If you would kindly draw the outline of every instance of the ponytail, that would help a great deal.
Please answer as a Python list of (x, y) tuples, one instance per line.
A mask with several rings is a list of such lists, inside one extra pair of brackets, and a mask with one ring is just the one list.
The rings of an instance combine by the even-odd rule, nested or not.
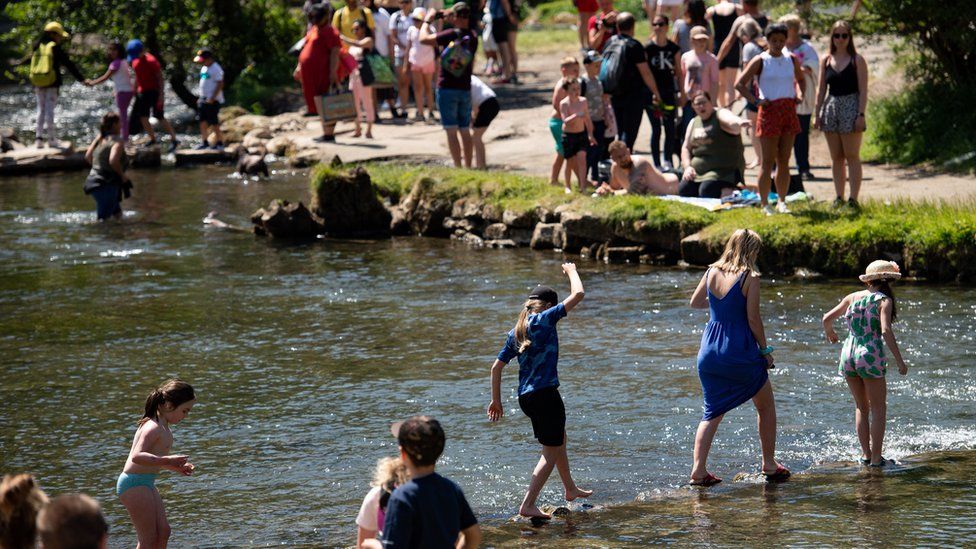
[(531, 314), (536, 314), (546, 310), (552, 305), (545, 301), (538, 299), (528, 299), (525, 303), (521, 311), (514, 331), (519, 354), (523, 353), (531, 346), (532, 342), (529, 338), (528, 333), (528, 316)]
[(897, 312), (896, 299), (888, 280), (877, 280), (871, 282), (872, 288), (881, 293), (891, 300), (892, 306), (892, 320), (897, 319)]
[(154, 389), (149, 395), (146, 400), (144, 414), (137, 424), (141, 425), (150, 420), (155, 420), (158, 416), (160, 407), (165, 403), (169, 403), (174, 408), (186, 402), (194, 400), (195, 396), (193, 388), (189, 384), (177, 379), (171, 379), (162, 385)]

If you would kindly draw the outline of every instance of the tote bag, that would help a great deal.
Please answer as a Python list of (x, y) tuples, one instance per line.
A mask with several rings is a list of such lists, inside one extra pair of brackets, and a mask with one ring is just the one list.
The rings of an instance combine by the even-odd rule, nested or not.
[(355, 109), (353, 96), (352, 92), (347, 89), (334, 88), (322, 96), (322, 116), (326, 122), (335, 122), (349, 120), (355, 118)]

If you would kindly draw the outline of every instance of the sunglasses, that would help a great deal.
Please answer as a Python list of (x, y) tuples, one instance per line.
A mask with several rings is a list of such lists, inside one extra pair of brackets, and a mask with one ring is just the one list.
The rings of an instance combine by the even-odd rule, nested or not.
[(850, 35), (847, 33), (834, 33), (833, 36), (834, 39), (848, 39)]
[(665, 23), (661, 22), (660, 22), (653, 23), (652, 27), (665, 27), (668, 25)]

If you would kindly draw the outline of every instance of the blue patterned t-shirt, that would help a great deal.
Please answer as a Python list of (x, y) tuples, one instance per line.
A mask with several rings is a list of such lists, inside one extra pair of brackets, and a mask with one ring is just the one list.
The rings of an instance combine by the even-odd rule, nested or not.
[(540, 313), (529, 315), (527, 335), (532, 343), (524, 353), (519, 354), (514, 329), (509, 332), (505, 345), (498, 355), (497, 359), (506, 364), (516, 357), (520, 365), (518, 395), (520, 396), (540, 389), (559, 386), (557, 371), (558, 355), (558, 337), (555, 324), (567, 315), (565, 306), (561, 303)]

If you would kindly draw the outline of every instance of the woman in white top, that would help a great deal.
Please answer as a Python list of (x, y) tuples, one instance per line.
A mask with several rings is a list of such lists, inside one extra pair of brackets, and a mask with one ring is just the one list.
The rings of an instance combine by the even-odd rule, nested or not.
[(472, 74), (471, 79), (471, 90), (473, 141), (475, 155), (476, 169), (486, 169), (486, 154), (483, 136), (490, 124), (501, 110), (495, 93), (490, 87), (477, 77)]
[(129, 105), (134, 96), (133, 79), (132, 71), (125, 57), (125, 50), (119, 42), (113, 42), (108, 45), (107, 54), (109, 65), (105, 73), (96, 79), (84, 81), (86, 85), (95, 86), (111, 78), (121, 125), (121, 137), (123, 142), (127, 141), (129, 133), (128, 112)]
[(412, 0), (397, 0), (401, 9), (390, 17), (390, 36), (394, 49), (394, 65), (397, 77), (398, 95), (402, 117), (406, 119), (406, 109), (410, 92), (411, 78), (407, 56), (409, 47), (408, 32), (413, 25), (411, 17)]
[[(781, 213), (789, 213), (785, 200), (790, 181), (789, 164), (795, 137), (801, 130), (796, 110), (797, 103), (802, 102), (804, 77), (799, 62), (784, 49), (787, 37), (787, 27), (781, 24), (772, 24), (767, 27), (765, 34), (769, 49), (750, 61), (736, 83), (736, 88), (747, 101), (758, 104), (759, 109), (755, 134), (761, 141), (762, 156), (760, 169), (759, 184), (762, 207), (766, 215), (774, 214), (768, 203), (773, 168), (777, 167), (775, 184), (778, 197), (776, 210)], [(758, 76), (759, 98), (755, 97), (750, 82)]]

